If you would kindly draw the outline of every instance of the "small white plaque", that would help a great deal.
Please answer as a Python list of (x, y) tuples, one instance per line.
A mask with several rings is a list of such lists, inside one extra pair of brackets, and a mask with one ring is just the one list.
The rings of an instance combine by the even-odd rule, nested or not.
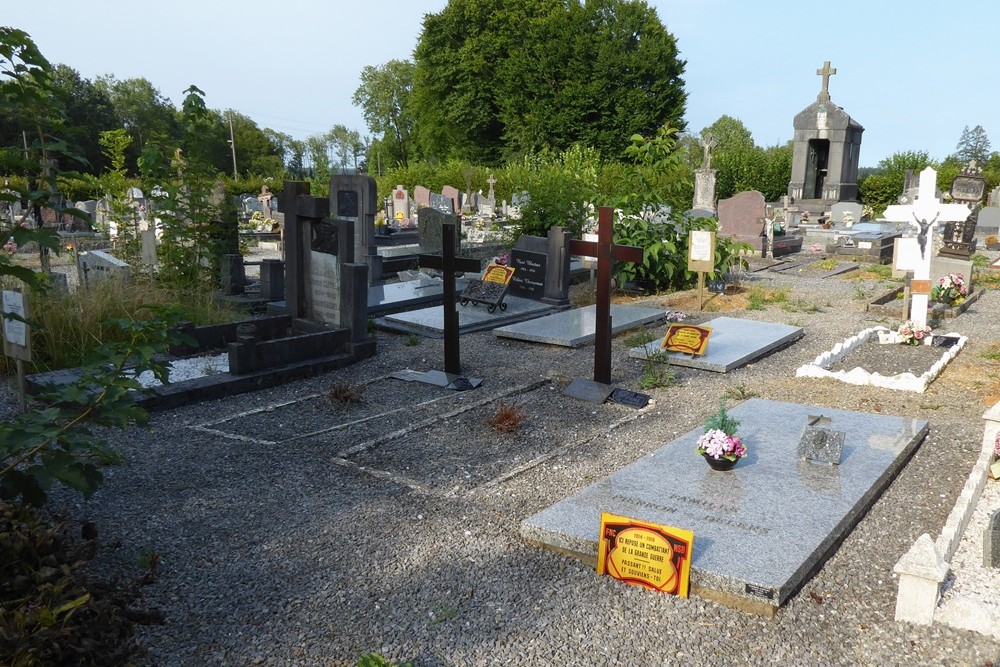
[[(3, 328), (5, 337), (8, 342), (23, 347), (27, 345), (27, 326), (25, 322), (3, 318)], [(2, 294), (2, 310), (4, 314), (13, 313), (23, 318), (27, 317), (22, 293), (5, 289)]]
[(864, 250), (871, 249), (872, 247), (872, 242), (858, 242), (857, 247)]
[(691, 261), (703, 261), (710, 262), (714, 260), (711, 241), (712, 239), (710, 231), (691, 231), (690, 258)]
[(920, 263), (920, 249), (916, 238), (901, 238), (895, 240), (896, 250), (894, 257), (894, 268), (899, 271), (915, 271)]

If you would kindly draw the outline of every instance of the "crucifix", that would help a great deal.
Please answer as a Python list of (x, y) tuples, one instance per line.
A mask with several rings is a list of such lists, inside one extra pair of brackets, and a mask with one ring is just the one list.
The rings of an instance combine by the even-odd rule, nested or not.
[(489, 185), (489, 190), (487, 196), (488, 199), (493, 200), (495, 199), (495, 192), (494, 187), (497, 181), (491, 173), (487, 181)]
[(718, 145), (717, 140), (713, 137), (712, 133), (705, 131), (699, 141), (699, 145), (703, 148), (704, 152), (703, 161), (701, 168), (702, 171), (710, 171), (711, 150)]
[(917, 239), (920, 250), (920, 256), (913, 271), (913, 278), (911, 282), (911, 299), (909, 319), (918, 327), (926, 326), (927, 321), (927, 310), (931, 288), (931, 249), (927, 243), (933, 239), (935, 225), (940, 222), (964, 222), (972, 212), (966, 204), (944, 204), (936, 197), (936, 171), (929, 166), (920, 173), (918, 190), (914, 203), (905, 205), (891, 205), (885, 210), (884, 219), (894, 222), (902, 222), (914, 225), (918, 234)]
[(614, 245), (613, 240), (612, 220), (613, 208), (601, 207), (599, 211), (598, 228), (598, 238), (596, 242), (571, 239), (568, 246), (570, 254), (596, 258), (598, 263), (595, 343), (594, 382), (610, 386), (611, 380), (611, 336), (612, 328), (610, 308), (611, 304), (611, 291), (612, 265), (614, 260), (636, 263), (643, 262), (643, 249), (634, 246)]
[(818, 96), (818, 100), (824, 102), (830, 101), (829, 88), (829, 80), (831, 76), (836, 74), (837, 72), (836, 68), (830, 68), (830, 61), (825, 61), (823, 68), (816, 70), (816, 74), (821, 76), (823, 80), (820, 94)]
[(456, 307), (455, 273), (470, 271), (479, 272), (481, 267), (480, 260), (455, 256), (455, 236), (456, 230), (454, 222), (444, 222), (442, 226), (442, 254), (420, 254), (417, 259), (420, 267), (437, 269), (443, 272), (443, 306), (444, 330), (445, 373), (457, 375), (461, 374), (459, 335), (459, 316)]

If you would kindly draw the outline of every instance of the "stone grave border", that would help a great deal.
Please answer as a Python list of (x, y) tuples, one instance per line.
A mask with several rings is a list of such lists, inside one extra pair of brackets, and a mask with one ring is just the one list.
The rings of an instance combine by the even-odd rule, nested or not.
[[(443, 498), (470, 497), (496, 487), (514, 477), (566, 452), (569, 447), (585, 444), (595, 438), (602, 437), (645, 414), (647, 410), (637, 410), (616, 421), (610, 423), (593, 435), (546, 453), (501, 474), (496, 477), (460, 494), (453, 491), (443, 491), (411, 478), (357, 463), (349, 458), (364, 451), (374, 449), (425, 428), (503, 399), (535, 391), (553, 383), (553, 378), (546, 378), (505, 390), (422, 420), (410, 424), (405, 427), (331, 453), (329, 461), (341, 467), (353, 469), (375, 478), (386, 480), (411, 489), (423, 495)], [(314, 393), (303, 397), (230, 415), (226, 417), (188, 426), (192, 430), (228, 439), (267, 446), (285, 445), (297, 440), (337, 430), (362, 421), (376, 419), (390, 413), (414, 408), (410, 406), (383, 412), (345, 424), (340, 424), (280, 441), (274, 441), (221, 431), (211, 427), (232, 420), (321, 397), (324, 393)], [(424, 406), (446, 399), (453, 400), (455, 395), (449, 394), (418, 404)], [(369, 384), (385, 379), (393, 379), (393, 375), (382, 375), (358, 384)]]
[[(904, 292), (904, 287), (900, 286), (876, 298), (866, 305), (866, 311), (874, 314), (901, 319), (905, 319), (903, 316), (902, 301), (897, 297)], [(954, 318), (962, 314), (985, 294), (986, 288), (973, 291), (959, 306), (947, 306), (934, 302), (928, 314), (929, 319)]]
[[(860, 270), (860, 264), (856, 262), (845, 262), (842, 260), (834, 260), (843, 265), (813, 277), (824, 279), (848, 274)], [(786, 272), (797, 268), (810, 266), (819, 262), (825, 261), (832, 258), (818, 258), (790, 264), (783, 266), (776, 266), (770, 267), (771, 271), (784, 274)]]
[[(967, 607), (952, 614), (938, 604), (941, 596), (941, 587), (949, 571), (949, 564), (957, 551), (967, 527), (988, 481), (990, 465), (994, 459), (993, 452), (997, 435), (1000, 431), (1000, 401), (983, 414), (985, 425), (980, 453), (936, 541), (926, 533), (922, 534), (899, 560), (892, 570), (899, 575), (895, 620), (922, 625), (930, 625), (935, 622), (1000, 638), (1000, 629), (975, 623), (989, 617), (971, 613)], [(981, 536), (972, 535), (967, 539), (982, 539)]]
[(968, 337), (955, 333), (945, 334), (959, 337), (958, 343), (945, 350), (942, 358), (933, 364), (931, 368), (919, 377), (907, 372), (891, 376), (884, 376), (878, 373), (871, 373), (861, 368), (857, 367), (849, 371), (829, 371), (828, 367), (843, 358), (873, 335), (891, 330), (882, 326), (866, 329), (836, 345), (830, 350), (822, 353), (812, 362), (796, 369), (796, 377), (826, 378), (835, 380), (848, 384), (863, 386), (872, 386), (890, 389), (923, 393), (932, 382), (964, 347), (968, 341)]

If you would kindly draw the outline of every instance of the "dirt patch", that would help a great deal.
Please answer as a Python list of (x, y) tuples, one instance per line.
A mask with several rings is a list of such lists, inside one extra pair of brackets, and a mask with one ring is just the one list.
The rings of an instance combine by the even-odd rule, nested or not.
[(859, 367), (870, 373), (878, 373), (883, 376), (893, 376), (908, 372), (918, 377), (929, 370), (945, 353), (945, 349), (940, 347), (924, 345), (911, 346), (898, 344), (886, 345), (880, 344), (874, 336), (859, 345), (844, 357), (828, 366), (829, 371), (848, 371)]

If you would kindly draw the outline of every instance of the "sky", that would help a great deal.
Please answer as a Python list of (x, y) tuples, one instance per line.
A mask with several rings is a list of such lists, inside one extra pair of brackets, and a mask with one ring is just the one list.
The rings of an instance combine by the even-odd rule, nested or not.
[[(803, 0), (647, 0), (677, 41), (681, 59), (686, 60), (687, 130), (696, 134), (724, 114), (740, 119), (760, 146), (790, 141), (794, 115), (816, 100), (822, 82), (815, 72), (828, 60), (838, 71), (830, 80), (830, 98), (865, 128), (861, 149), (861, 167), (871, 166), (899, 151), (925, 151), (939, 161), (954, 152), (964, 127), (984, 126), (994, 149), (1000, 150), (1000, 90), (994, 77), (1000, 1), (968, 0), (954, 5), (926, 0), (842, 0), (838, 3)], [(360, 109), (350, 102), (364, 66), (411, 58), (426, 14), (441, 12), (448, 0), (175, 0), (152, 2), (145, 0), (38, 0), (23, 2), (5, 2), (0, 24), (26, 30), (50, 62), (68, 64), (89, 80), (108, 73), (119, 79), (144, 77), (177, 106), (192, 83), (204, 91), (210, 108), (237, 110), (259, 124), (301, 138), (324, 133), (338, 123), (369, 135)]]

